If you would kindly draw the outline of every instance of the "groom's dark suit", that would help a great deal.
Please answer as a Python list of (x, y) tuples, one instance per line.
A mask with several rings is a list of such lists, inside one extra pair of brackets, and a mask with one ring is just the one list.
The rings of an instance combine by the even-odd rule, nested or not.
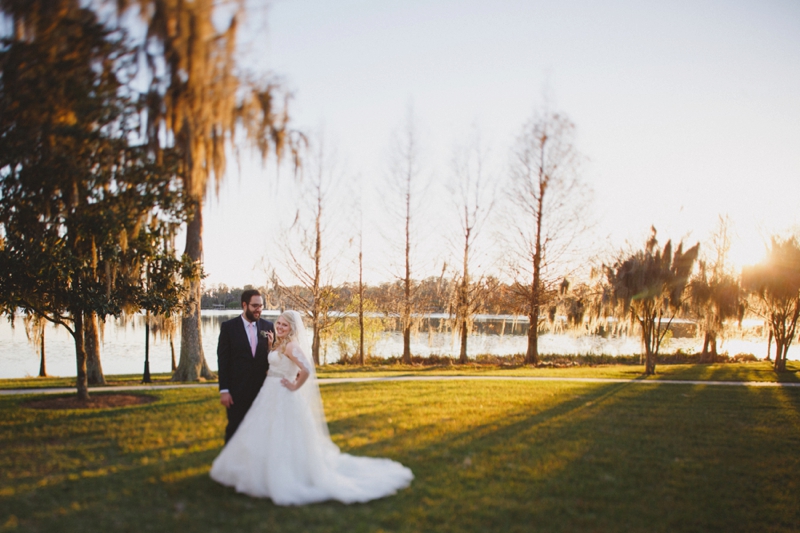
[(264, 382), (268, 368), (268, 340), (261, 332), (272, 331), (274, 340), (275, 334), (273, 323), (263, 319), (257, 321), (258, 334), (255, 356), (253, 356), (242, 316), (237, 317), (222, 323), (217, 350), (219, 385), (221, 391), (228, 390), (233, 399), (233, 405), (227, 409), (228, 422), (225, 435), (226, 443), (231, 438), (255, 399)]

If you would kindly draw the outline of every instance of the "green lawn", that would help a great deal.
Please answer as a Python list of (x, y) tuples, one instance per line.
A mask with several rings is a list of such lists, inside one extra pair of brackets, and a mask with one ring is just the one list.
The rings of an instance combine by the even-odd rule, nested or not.
[[(0, 390), (5, 389), (52, 388), (75, 387), (76, 383), (75, 377), (48, 377), (44, 378), (34, 377), (24, 378), (0, 379)], [(108, 386), (122, 385), (124, 386), (137, 385), (141, 384), (142, 376), (141, 374), (134, 375), (105, 375)], [(171, 374), (152, 374), (151, 378), (153, 381), (152, 385), (174, 384), (171, 380)]]
[(383, 382), (325, 385), (322, 390), (333, 439), (347, 452), (394, 458), (411, 467), (417, 477), (410, 488), (391, 498), (353, 506), (329, 503), (286, 509), (236, 493), (213, 482), (206, 473), (222, 445), (224, 416), (214, 388), (146, 392), (159, 398), (152, 404), (101, 411), (41, 411), (20, 406), (28, 397), (0, 395), (0, 531), (239, 531), (410, 531), (645, 531), (800, 531), (800, 461), (800, 388), (756, 388), (661, 384), (487, 381), (445, 381), (441, 382)]
[[(327, 365), (318, 369), (319, 378), (354, 377), (377, 377), (411, 375), (449, 375), (526, 376), (631, 379), (643, 379), (644, 365), (621, 365), (577, 366), (561, 368), (521, 366), (513, 367), (469, 364), (469, 365), (435, 366), (407, 366), (403, 365), (362, 367), (343, 365)], [(800, 382), (800, 361), (787, 361), (787, 372), (779, 374), (773, 371), (770, 362), (761, 361), (749, 363), (724, 363), (708, 365), (692, 364), (657, 364), (657, 374), (646, 378), (650, 380), (684, 380)]]

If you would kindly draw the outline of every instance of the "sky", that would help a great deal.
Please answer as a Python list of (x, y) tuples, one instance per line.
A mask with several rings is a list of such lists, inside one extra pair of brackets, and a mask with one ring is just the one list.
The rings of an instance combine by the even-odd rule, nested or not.
[[(252, 0), (242, 33), (241, 64), (254, 71), (276, 75), (292, 94), (290, 112), (295, 129), (322, 136), (334, 154), (342, 185), (331, 210), (351, 218), (354, 189), (364, 195), (366, 280), (376, 282), (391, 279), (393, 247), (383, 228), (387, 223), (382, 198), (391, 158), (391, 140), (412, 110), (419, 143), (421, 172), (430, 181), (428, 210), (422, 212), (425, 244), (417, 268), (420, 276), (436, 273), (447, 254), (441, 230), (448, 225), (442, 184), (451, 171), (452, 151), (477, 130), (490, 152), (489, 165), (502, 193), (511, 149), (524, 124), (542, 105), (566, 114), (576, 126), (576, 147), (583, 157), (579, 175), (594, 191), (594, 246), (598, 253), (645, 241), (652, 224), (664, 239), (706, 242), (720, 215), (730, 215), (735, 233), (730, 258), (737, 267), (759, 261), (770, 235), (797, 229), (800, 200), (800, 3), (793, 0), (602, 1), (336, 0)], [(260, 285), (267, 281), (263, 258), (275, 266), (282, 241), (293, 238), (284, 229), (291, 224), (298, 193), (292, 186), (292, 173), (246, 158), (238, 169), (233, 164), (217, 195), (209, 197), (205, 213), (204, 259), (208, 285)], [(339, 275), (354, 281), (352, 260), (342, 260)], [(353, 225), (341, 224), (333, 231), (337, 238), (348, 236)]]

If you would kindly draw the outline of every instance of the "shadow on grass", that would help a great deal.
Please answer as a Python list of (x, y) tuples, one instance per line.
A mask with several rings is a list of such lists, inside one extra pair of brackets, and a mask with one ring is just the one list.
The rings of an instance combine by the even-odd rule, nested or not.
[[(756, 530), (795, 531), (800, 515), (785, 494), (795, 494), (798, 482), (792, 478), (798, 464), (788, 444), (800, 438), (795, 415), (800, 392), (793, 390), (693, 386), (616, 384), (593, 387), (590, 391), (546, 409), (537, 409), (533, 402), (518, 410), (503, 412), (501, 417), (463, 430), (447, 432), (425, 446), (413, 446), (435, 431), (435, 426), (418, 427), (398, 435), (401, 449), (411, 450), (410, 463), (417, 476), (412, 489), (421, 511), (408, 512), (404, 530), (485, 530), (526, 531), (533, 525), (540, 531), (751, 531)], [(377, 456), (383, 442), (352, 450)], [(763, 421), (765, 409), (775, 415)], [(777, 515), (773, 502), (783, 502)], [(784, 496), (772, 498), (777, 489)]]
[[(119, 410), (107, 418), (75, 418), (71, 413), (49, 420), (18, 412), (0, 426), (11, 448), (1, 461), (5, 475), (0, 482), (0, 516), (15, 516), (18, 531), (127, 531), (189, 529), (200, 531), (525, 531), (792, 531), (798, 524), (798, 507), (784, 504), (797, 490), (795, 450), (800, 437), (797, 421), (800, 391), (679, 385), (497, 383), (468, 385), (429, 383), (333, 385), (324, 394), (335, 410), (361, 405), (364, 410), (339, 416), (330, 426), (335, 439), (365, 426), (376, 437), (366, 444), (344, 450), (355, 454), (387, 455), (410, 466), (417, 476), (412, 486), (393, 497), (361, 505), (321, 504), (298, 508), (283, 508), (238, 494), (213, 482), (206, 473), (222, 445), (222, 421), (216, 397), (190, 391), (163, 393), (156, 411)], [(93, 452), (80, 460), (37, 473), (35, 464), (15, 467), (10, 461), (35, 460), (28, 448), (46, 438), (74, 431), (91, 431)], [(86, 453), (83, 433), (76, 440), (66, 440), (67, 452), (45, 451), (53, 455)], [(398, 424), (396, 432), (388, 432), (389, 414)], [(388, 392), (383, 402), (369, 402), (381, 391)], [(0, 404), (5, 415), (9, 403)]]
[(789, 362), (786, 372), (775, 372), (770, 362), (762, 362), (742, 364), (730, 364), (724, 363), (710, 364), (677, 365), (673, 367), (660, 365), (661, 377), (669, 379), (701, 380), (708, 381), (749, 381), (795, 383), (800, 382), (800, 365), (793, 361)]

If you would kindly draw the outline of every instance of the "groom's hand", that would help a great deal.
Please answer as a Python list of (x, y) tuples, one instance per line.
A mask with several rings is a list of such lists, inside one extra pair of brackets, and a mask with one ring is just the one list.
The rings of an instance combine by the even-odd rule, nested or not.
[(227, 408), (229, 408), (234, 404), (233, 399), (230, 393), (228, 392), (222, 392), (220, 395), (220, 403)]

